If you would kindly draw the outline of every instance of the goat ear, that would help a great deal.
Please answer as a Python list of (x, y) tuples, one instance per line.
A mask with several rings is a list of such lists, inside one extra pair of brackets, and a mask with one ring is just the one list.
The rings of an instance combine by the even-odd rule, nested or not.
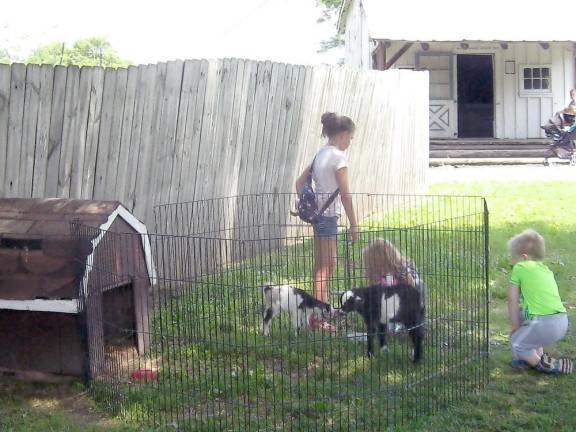
[(342, 307), (349, 299), (354, 297), (354, 295), (352, 291), (350, 290), (346, 290), (341, 296), (340, 301)]
[(365, 302), (365, 299), (363, 297), (359, 296), (355, 296), (354, 301), (355, 305), (358, 306), (363, 306)]

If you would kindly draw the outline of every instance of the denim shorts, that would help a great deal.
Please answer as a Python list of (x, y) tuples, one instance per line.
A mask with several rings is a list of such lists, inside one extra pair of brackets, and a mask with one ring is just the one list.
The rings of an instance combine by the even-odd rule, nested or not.
[(333, 237), (337, 236), (338, 230), (338, 216), (318, 216), (316, 220), (313, 225), (314, 235), (317, 237)]

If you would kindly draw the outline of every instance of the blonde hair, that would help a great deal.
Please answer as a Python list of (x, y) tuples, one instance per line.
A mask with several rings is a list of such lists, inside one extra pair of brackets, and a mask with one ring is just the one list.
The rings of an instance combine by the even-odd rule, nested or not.
[(519, 258), (524, 254), (536, 260), (542, 260), (545, 255), (545, 240), (539, 233), (532, 229), (528, 229), (510, 239), (507, 244), (510, 255), (514, 258)]
[(411, 265), (411, 261), (407, 257), (403, 256), (400, 252), (390, 241), (381, 239), (375, 239), (367, 246), (362, 251), (365, 270), (365, 277), (370, 284), (377, 284), (381, 282), (382, 277), (388, 274), (397, 275), (401, 273), (406, 274), (404, 282), (414, 286), (415, 282), (410, 273), (405, 271), (407, 266)]

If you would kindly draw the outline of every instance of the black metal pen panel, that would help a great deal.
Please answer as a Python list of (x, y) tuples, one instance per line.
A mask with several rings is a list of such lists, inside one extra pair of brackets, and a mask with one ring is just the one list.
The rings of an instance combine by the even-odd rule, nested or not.
[[(273, 319), (268, 337), (262, 334), (263, 284), (288, 284), (312, 293), (314, 261), (314, 240), (311, 226), (290, 215), (295, 200), (292, 194), (263, 194), (166, 205), (155, 208), (156, 233), (144, 236), (109, 232), (101, 241), (117, 242), (111, 249), (121, 249), (122, 242), (150, 243), (154, 285), (138, 310), (127, 310), (128, 318), (108, 313), (106, 305), (134, 294), (128, 287), (108, 299), (101, 287), (127, 281), (136, 287), (139, 278), (149, 278), (150, 269), (134, 268), (130, 275), (111, 274), (88, 262), (91, 278), (84, 278), (84, 328), (91, 366), (89, 384), (94, 397), (115, 414), (132, 422), (160, 430), (221, 431), (299, 431), (384, 430), (448, 405), (480, 390), (487, 383), (488, 333), (488, 215), (484, 200), (476, 197), (413, 196), (357, 194), (352, 198), (361, 220), (357, 242), (351, 242), (342, 217), (336, 243), (336, 267), (328, 282), (332, 307), (339, 308), (343, 291), (368, 285), (362, 250), (377, 239), (390, 241), (401, 255), (412, 261), (426, 287), (423, 358), (419, 364), (411, 363), (412, 348), (405, 328), (388, 329), (388, 352), (379, 352), (370, 359), (366, 354), (366, 330), (361, 317), (354, 312), (333, 321), (336, 333), (301, 328), (296, 331), (287, 312)], [(94, 240), (100, 233), (94, 228), (76, 225), (74, 233)], [(93, 335), (94, 328), (103, 328), (103, 335)]]

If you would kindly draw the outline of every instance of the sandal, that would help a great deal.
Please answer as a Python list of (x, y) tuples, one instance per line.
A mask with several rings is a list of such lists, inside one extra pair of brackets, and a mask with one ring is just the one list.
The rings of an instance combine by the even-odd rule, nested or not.
[(544, 373), (553, 374), (571, 374), (573, 369), (573, 364), (570, 359), (560, 358), (555, 358), (551, 357), (547, 354), (544, 354), (541, 359), (541, 361), (533, 368), (539, 371)]

